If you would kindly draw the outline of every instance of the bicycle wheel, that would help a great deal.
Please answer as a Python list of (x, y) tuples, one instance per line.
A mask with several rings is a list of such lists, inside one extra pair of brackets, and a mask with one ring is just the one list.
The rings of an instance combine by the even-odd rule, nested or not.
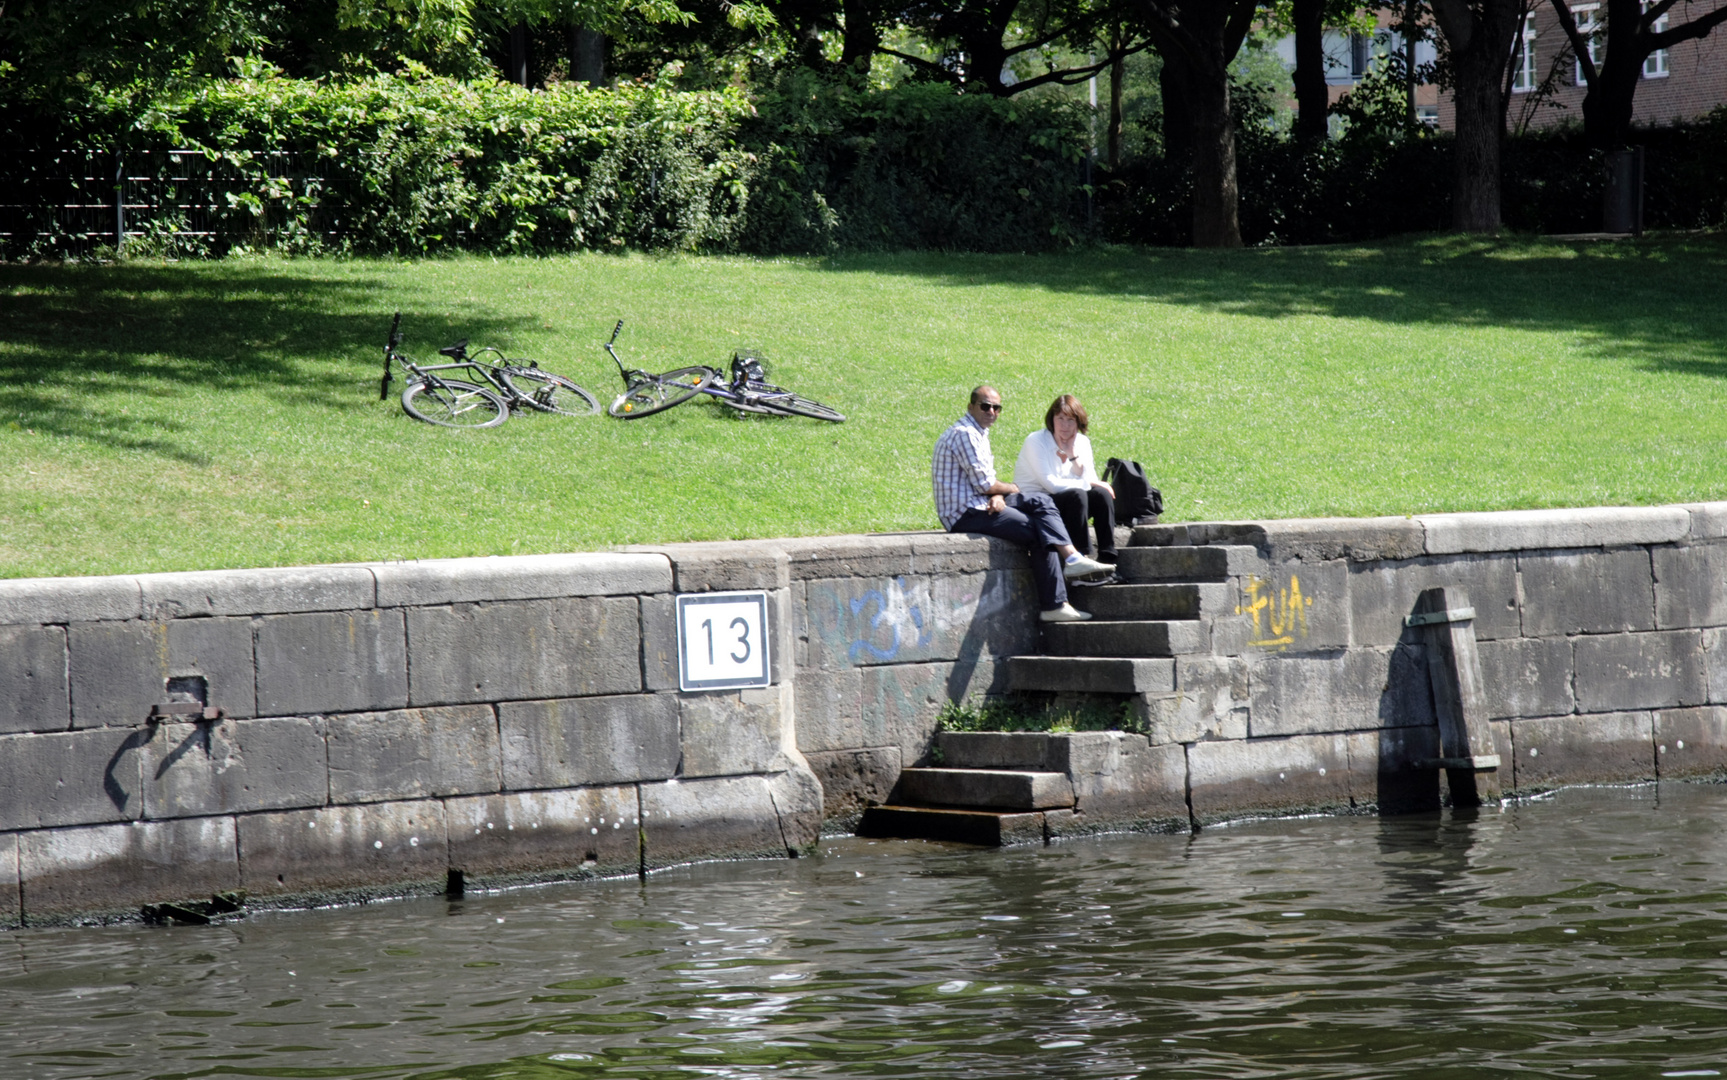
[(430, 424), (460, 428), (480, 428), (497, 426), (509, 418), (509, 410), (502, 398), (492, 391), (469, 383), (450, 380), (439, 380), (440, 386), (434, 387), (427, 382), (419, 381), (409, 386), (402, 395), (402, 407), (409, 416)]
[(826, 405), (772, 384), (751, 382), (748, 389), (757, 396), (751, 403), (754, 409), (738, 405), (732, 406), (747, 411), (763, 411), (782, 414), (795, 415), (838, 423), (846, 419), (844, 415)]
[(536, 410), (570, 416), (592, 415), (600, 411), (600, 403), (589, 391), (567, 378), (541, 369), (512, 367), (499, 372), (503, 381), (520, 401)]
[(639, 418), (663, 411), (684, 402), (711, 384), (715, 376), (713, 370), (701, 365), (666, 372), (637, 382), (610, 404), (608, 411), (612, 416), (626, 420)]

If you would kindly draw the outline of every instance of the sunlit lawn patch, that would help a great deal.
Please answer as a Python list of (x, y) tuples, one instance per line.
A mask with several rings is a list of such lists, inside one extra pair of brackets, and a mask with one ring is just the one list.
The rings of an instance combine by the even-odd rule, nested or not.
[[(1090, 409), (1099, 454), (1139, 458), (1165, 492), (1170, 520), (1374, 514), (1567, 505), (1646, 504), (1727, 497), (1727, 309), (1719, 300), (1727, 243), (1710, 237), (1607, 244), (1429, 239), (1370, 246), (1214, 253), (1117, 249), (1038, 257), (915, 255), (796, 260), (615, 257), (385, 261), (245, 259), (214, 263), (0, 266), (0, 572), (11, 577), (595, 549), (625, 543), (931, 528), (928, 448), (977, 382), (992, 381), (1008, 403), (994, 443), (1003, 472), (1054, 394), (1076, 392)], [(620, 352), (643, 368), (722, 363), (742, 344), (760, 348), (777, 380), (843, 410), (848, 423), (735, 417), (709, 402), (638, 421), (523, 415), (494, 430), (460, 433), (416, 423), (376, 396), (382, 338), (396, 309), (404, 312), (405, 349), (426, 359), (458, 336), (536, 358), (610, 399), (620, 384), (598, 343), (625, 317)]]

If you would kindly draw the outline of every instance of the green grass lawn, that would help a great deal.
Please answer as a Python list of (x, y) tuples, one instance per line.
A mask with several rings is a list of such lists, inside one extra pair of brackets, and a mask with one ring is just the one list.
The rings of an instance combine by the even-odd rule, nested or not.
[[(593, 256), (415, 261), (240, 259), (211, 263), (0, 266), (0, 576), (84, 574), (600, 549), (613, 544), (933, 528), (927, 457), (978, 381), (996, 384), (1007, 403), (994, 443), (1004, 473), (1054, 394), (1074, 391), (1089, 407), (1098, 456), (1137, 457), (1166, 494), (1168, 520), (1395, 514), (1456, 510), (1658, 503), (1727, 498), (1727, 237), (1689, 237), (1606, 244), (1431, 238), (1368, 246), (1214, 252), (1120, 249), (1034, 257), (917, 255), (773, 260)], [(425, 358), (460, 336), (535, 358), (610, 400), (620, 386), (599, 342), (625, 317), (620, 352), (639, 367), (722, 364), (739, 345), (760, 348), (776, 380), (842, 409), (848, 423), (737, 417), (706, 401), (638, 421), (525, 415), (489, 431), (451, 431), (417, 423), (377, 396), (381, 342), (393, 310), (404, 312), (405, 350)]]

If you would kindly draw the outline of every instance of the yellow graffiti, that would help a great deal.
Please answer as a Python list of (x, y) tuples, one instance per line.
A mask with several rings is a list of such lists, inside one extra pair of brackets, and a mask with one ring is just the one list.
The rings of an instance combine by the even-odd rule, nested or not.
[(1312, 597), (1303, 596), (1298, 576), (1291, 575), (1287, 586), (1280, 589), (1255, 576), (1248, 577), (1243, 586), (1245, 600), (1236, 607), (1236, 615), (1247, 614), (1252, 620), (1252, 638), (1249, 645), (1263, 647), (1280, 647), (1292, 644), (1300, 637), (1306, 637), (1309, 629), (1305, 611), (1313, 605)]

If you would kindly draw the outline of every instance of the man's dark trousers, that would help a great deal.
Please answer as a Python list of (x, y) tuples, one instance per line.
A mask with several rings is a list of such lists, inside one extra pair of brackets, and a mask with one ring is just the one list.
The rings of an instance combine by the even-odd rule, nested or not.
[(1040, 610), (1053, 610), (1068, 602), (1061, 555), (1054, 548), (1071, 544), (1070, 538), (1052, 499), (1040, 493), (1017, 493), (1004, 496), (1006, 508), (996, 515), (984, 510), (968, 510), (956, 520), (949, 532), (984, 534), (1030, 549), (1032, 571), (1038, 591)]

